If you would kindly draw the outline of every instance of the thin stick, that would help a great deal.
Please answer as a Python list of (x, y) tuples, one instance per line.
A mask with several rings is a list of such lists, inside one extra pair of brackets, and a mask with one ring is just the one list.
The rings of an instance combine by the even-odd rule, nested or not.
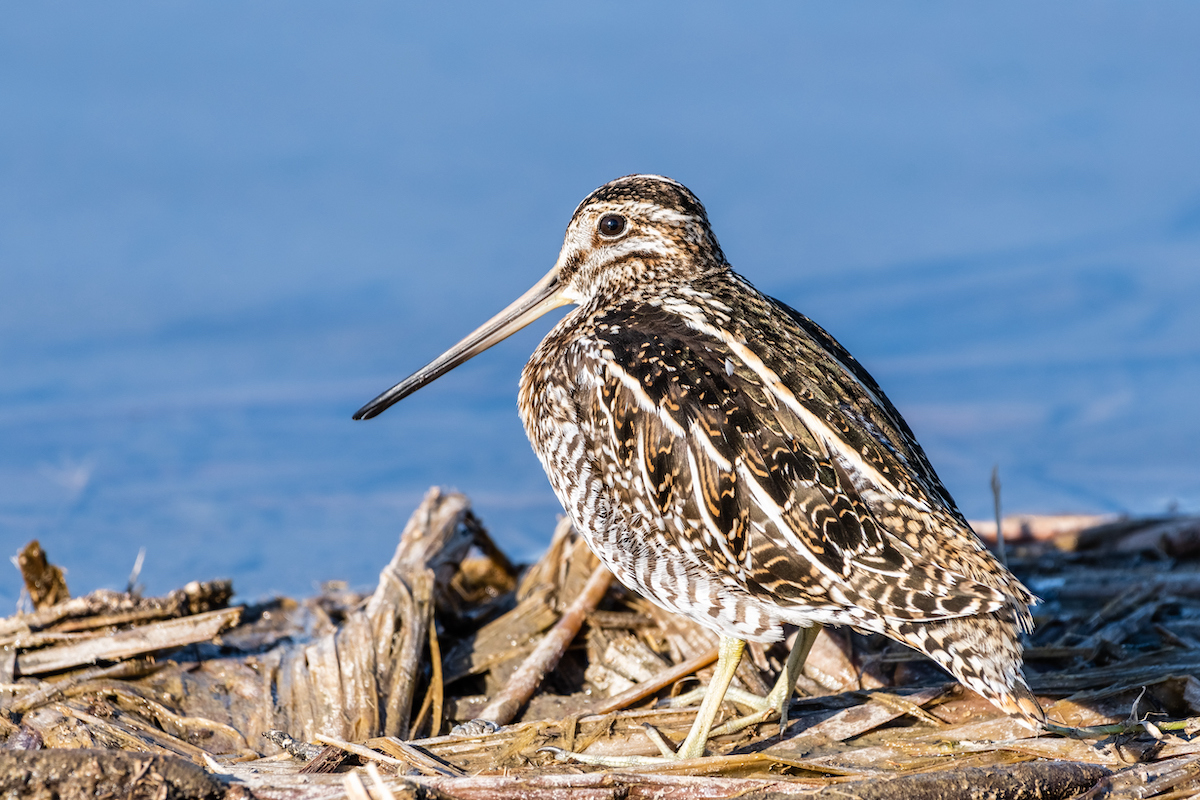
[[(110, 666), (93, 668), (82, 671), (73, 676), (53, 683), (43, 682), (32, 692), (16, 699), (9, 704), (8, 711), (18, 714), (23, 714), (55, 700), (60, 697), (67, 696), (68, 690), (80, 685), (94, 680), (135, 678), (160, 668), (151, 661), (145, 658), (119, 662)], [(23, 690), (33, 689), (36, 687), (26, 684), (0, 686), (0, 691), (12, 691), (4, 686), (15, 686)]]
[(396, 800), (395, 795), (385, 783), (374, 761), (366, 764), (366, 770), (372, 781), (379, 796), (379, 800)]
[(700, 670), (716, 662), (719, 655), (718, 649), (714, 647), (709, 651), (658, 673), (651, 680), (639, 683), (627, 691), (612, 697), (591, 713), (601, 715), (623, 709)]
[(991, 487), (993, 494), (997, 536), (996, 545), (996, 555), (1001, 564), (1007, 567), (1006, 546), (1002, 522), (1001, 503), (1001, 487), (998, 463), (993, 468), (991, 480)]
[(410, 765), (425, 775), (458, 776), (465, 774), (463, 770), (451, 763), (434, 756), (418, 747), (393, 737), (382, 737), (370, 740), (367, 745), (384, 750), (406, 761)]
[(138, 591), (137, 583), (143, 566), (146, 553), (146, 549), (143, 545), (139, 550), (127, 582), (126, 594), (133, 595)]
[(314, 734), (313, 739), (318, 742), (335, 747), (363, 758), (384, 763), (396, 767), (407, 767), (411, 765), (403, 760), (392, 757), (362, 745), (355, 744), (321, 734)]
[(480, 718), (504, 725), (512, 721), (520, 709), (530, 698), (540, 685), (545, 675), (556, 667), (567, 647), (577, 634), (587, 614), (597, 606), (609, 587), (612, 575), (602, 566), (598, 566), (593, 572), (584, 588), (556, 623), (518, 669), (507, 686), (480, 714)]
[(443, 679), (440, 649), (436, 629), (436, 625), (431, 623), (428, 627), (429, 641), (430, 661), (432, 672), (423, 702), (415, 720), (410, 728), (409, 739), (416, 739), (427, 714), (432, 709), (433, 713), (429, 737), (439, 736), (442, 720), (443, 690)]
[(349, 772), (343, 777), (342, 781), (347, 797), (351, 800), (372, 800), (368, 792), (359, 775), (353, 772)]
[(433, 704), (431, 722), (430, 736), (438, 736), (442, 727), (443, 717), (444, 687), (442, 669), (442, 661), (436, 625), (430, 624), (429, 629), (429, 647), (432, 672), (430, 682), (430, 689), (433, 693)]

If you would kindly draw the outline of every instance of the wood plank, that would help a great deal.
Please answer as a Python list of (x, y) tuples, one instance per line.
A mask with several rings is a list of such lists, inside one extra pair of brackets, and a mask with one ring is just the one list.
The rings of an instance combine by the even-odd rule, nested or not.
[(34, 675), (60, 671), (83, 665), (93, 664), (103, 661), (117, 661), (143, 654), (208, 641), (237, 624), (243, 609), (235, 607), (149, 624), (106, 636), (17, 654), (16, 669), (18, 675)]

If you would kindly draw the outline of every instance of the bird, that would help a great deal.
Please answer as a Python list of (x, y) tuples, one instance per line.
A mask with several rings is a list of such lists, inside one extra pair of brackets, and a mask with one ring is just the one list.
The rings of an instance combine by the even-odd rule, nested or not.
[(988, 551), (958, 509), (903, 417), (865, 368), (825, 330), (792, 307), (759, 291), (728, 263), (699, 198), (681, 183), (660, 175), (638, 174), (618, 178), (594, 190), (574, 210), (555, 266), (528, 291), (441, 356), (363, 406), (353, 418), (369, 419), (555, 308), (575, 305), (542, 340), (521, 373), (517, 407), (530, 442), (568, 516), (604, 566), (628, 589), (717, 633), (719, 658), (689, 734), (676, 751), (660, 743), (665, 758), (688, 759), (702, 756), (746, 643), (781, 641), (789, 625), (800, 629), (786, 665), (767, 698), (758, 698), (754, 713), (717, 730), (726, 732), (774, 717), (786, 722), (787, 704), (816, 633), (826, 624), (882, 635), (925, 654), (964, 684), (1007, 713), (1020, 715), (1035, 726), (1047, 719), (1024, 678), (1020, 634), (1032, 631), (1033, 594)]

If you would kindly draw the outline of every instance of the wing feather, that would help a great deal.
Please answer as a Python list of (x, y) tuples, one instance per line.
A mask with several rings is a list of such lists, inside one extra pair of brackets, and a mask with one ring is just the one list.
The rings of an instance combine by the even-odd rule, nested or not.
[[(809, 346), (803, 356), (818, 362), (824, 383), (814, 387), (810, 367), (780, 367), (778, 355), (763, 361), (780, 372), (780, 382), (795, 398), (781, 398), (752, 366), (729, 357), (726, 343), (680, 317), (649, 305), (630, 303), (605, 315), (596, 327), (601, 364), (597, 406), (581, 405), (581, 414), (598, 415), (592, 429), (605, 432), (596, 457), (616, 456), (622, 475), (613, 484), (619, 501), (653, 516), (655, 525), (695, 559), (710, 559), (723, 579), (760, 598), (809, 607), (854, 607), (899, 620), (928, 620), (996, 610), (1022, 598), (1018, 591), (979, 580), (992, 571), (983, 552), (943, 492), (919, 491), (911, 507), (898, 487), (940, 485), (901, 418), (871, 379), (840, 347), (819, 359), (831, 346), (791, 317), (788, 334)], [(844, 452), (851, 448), (873, 468), (894, 481), (895, 492), (863, 491)], [(841, 438), (833, 442), (813, 430), (791, 408), (798, 400)], [(942, 538), (954, 544), (964, 536), (972, 545), (956, 548), (949, 565), (930, 557)], [(944, 533), (948, 520), (957, 530)]]

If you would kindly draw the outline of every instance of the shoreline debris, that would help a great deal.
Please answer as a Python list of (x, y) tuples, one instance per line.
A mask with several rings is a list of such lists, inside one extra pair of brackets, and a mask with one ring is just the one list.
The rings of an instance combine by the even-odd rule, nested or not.
[[(813, 796), (956, 797), (956, 787), (1006, 786), (1004, 797), (1115, 796), (1137, 782), (1140, 797), (1184, 797), (1200, 783), (1200, 518), (1010, 518), (1004, 520), (1010, 566), (1043, 600), (1025, 652), (1031, 686), (1054, 720), (1092, 730), (1086, 739), (1035, 733), (954, 682), (923, 656), (879, 638), (826, 629), (812, 649), (785, 732), (772, 723), (713, 740), (706, 758), (622, 772), (556, 763), (552, 749), (623, 755), (655, 754), (654, 735), (676, 744), (686, 735), (696, 709), (669, 704), (706, 680), (716, 656), (712, 634), (624, 590), (605, 572), (568, 523), (560, 524), (541, 560), (520, 570), (495, 546), (463, 495), (432, 489), (411, 517), (373, 592), (364, 595), (330, 583), (318, 597), (235, 606), (229, 581), (195, 582), (158, 599), (107, 590), (61, 600), (0, 621), (0, 796), (82, 797), (99, 785), (130, 797), (327, 798), (347, 796), (346, 774), (366, 771), (358, 785), (369, 797), (548, 798), (560, 796), (690, 798)], [(751, 647), (734, 680), (738, 689), (762, 695), (771, 685), (788, 649), (783, 643)], [(57, 569), (42, 555), (22, 561), (43, 576)], [(744, 714), (727, 701), (725, 717)]]

